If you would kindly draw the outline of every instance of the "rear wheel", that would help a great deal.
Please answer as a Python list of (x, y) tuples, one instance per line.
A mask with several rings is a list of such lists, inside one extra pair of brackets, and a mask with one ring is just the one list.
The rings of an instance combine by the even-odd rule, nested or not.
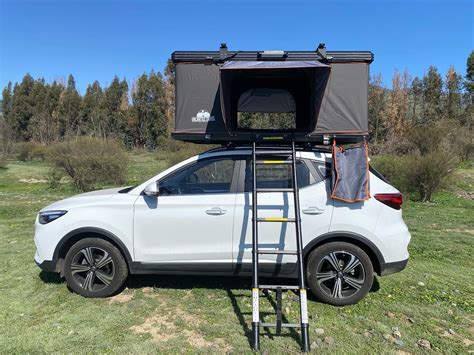
[(125, 281), (128, 275), (128, 270), (126, 262), (120, 251), (114, 245), (107, 241), (96, 238), (85, 238), (73, 245), (66, 255), (64, 266), (64, 273), (69, 287), (75, 292), (85, 297), (106, 297), (111, 295), (118, 291)]
[(341, 306), (358, 303), (369, 291), (372, 285), (373, 279), (373, 266), (369, 257), (362, 249), (352, 244), (344, 242), (332, 242), (323, 245), (314, 250), (309, 256), (307, 266), (307, 280), (312, 292), (319, 301), (334, 305)]

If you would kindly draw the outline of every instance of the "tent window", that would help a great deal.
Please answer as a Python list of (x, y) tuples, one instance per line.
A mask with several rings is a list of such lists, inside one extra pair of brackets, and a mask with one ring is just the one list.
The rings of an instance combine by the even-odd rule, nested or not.
[(267, 130), (277, 130), (294, 129), (296, 128), (295, 117), (295, 113), (286, 113), (250, 112), (238, 112), (237, 116), (238, 122), (238, 128), (246, 129)]

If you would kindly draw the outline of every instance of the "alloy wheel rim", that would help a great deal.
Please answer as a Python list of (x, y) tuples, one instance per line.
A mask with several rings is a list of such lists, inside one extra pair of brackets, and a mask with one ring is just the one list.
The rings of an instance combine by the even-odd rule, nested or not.
[(316, 280), (323, 291), (328, 296), (335, 299), (342, 299), (350, 297), (359, 292), (365, 282), (366, 276), (365, 268), (359, 258), (349, 252), (343, 251), (334, 251), (325, 255), (318, 265), (316, 271)]
[(82, 289), (89, 291), (99, 291), (109, 286), (113, 279), (115, 274), (115, 266), (112, 258), (106, 250), (96, 247), (87, 247), (78, 251), (74, 256), (71, 263), (71, 273), (75, 281), (79, 284)]

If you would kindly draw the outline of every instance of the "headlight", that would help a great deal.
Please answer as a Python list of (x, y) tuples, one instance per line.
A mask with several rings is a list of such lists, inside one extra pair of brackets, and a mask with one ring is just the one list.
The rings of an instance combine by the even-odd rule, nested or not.
[(53, 211), (44, 211), (39, 213), (39, 223), (42, 224), (46, 224), (51, 222), (59, 218), (65, 214), (67, 213), (67, 211), (61, 210), (57, 210)]

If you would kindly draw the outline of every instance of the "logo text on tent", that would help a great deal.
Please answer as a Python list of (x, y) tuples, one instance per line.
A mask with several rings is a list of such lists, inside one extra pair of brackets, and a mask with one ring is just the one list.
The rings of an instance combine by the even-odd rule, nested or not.
[(204, 110), (200, 110), (196, 115), (195, 117), (192, 117), (192, 122), (206, 122), (215, 121), (215, 117), (210, 115), (210, 113)]

